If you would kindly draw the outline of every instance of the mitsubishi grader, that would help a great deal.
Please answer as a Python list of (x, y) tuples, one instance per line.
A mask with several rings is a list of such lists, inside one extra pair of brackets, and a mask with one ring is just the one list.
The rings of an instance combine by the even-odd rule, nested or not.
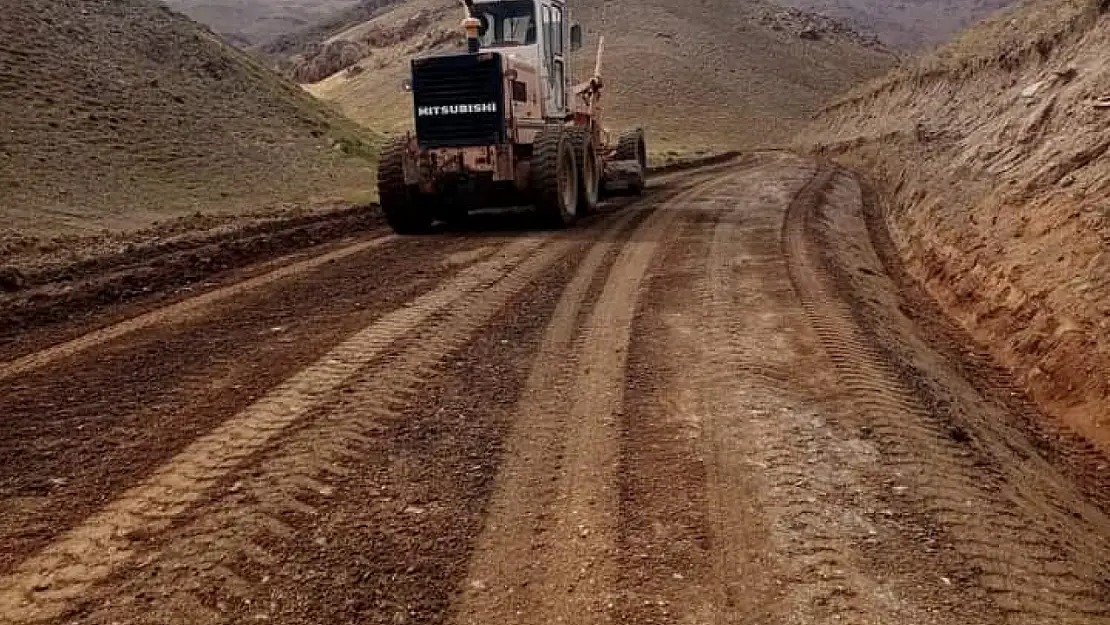
[(435, 222), (458, 223), (476, 209), (528, 206), (547, 227), (564, 228), (597, 208), (603, 194), (620, 192), (643, 193), (647, 165), (644, 132), (639, 128), (613, 139), (601, 123), (601, 64), (605, 41), (600, 39), (593, 76), (577, 85), (571, 81), (572, 54), (582, 48), (582, 27), (571, 25), (565, 0), (463, 0), (467, 52), (429, 55), (412, 59), (409, 89), (412, 95), (415, 131), (392, 139), (383, 150), (377, 178), (381, 207), (392, 230), (403, 235), (429, 231)]

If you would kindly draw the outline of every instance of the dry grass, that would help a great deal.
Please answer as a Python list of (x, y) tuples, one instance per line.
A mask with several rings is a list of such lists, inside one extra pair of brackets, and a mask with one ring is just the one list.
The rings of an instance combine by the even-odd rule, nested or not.
[(349, 193), (352, 187), (372, 184), (372, 151), (362, 131), (259, 64), (184, 18), (148, 0), (84, 0), (78, 3), (28, 0), (6, 6), (0, 25), (0, 230), (4, 240), (27, 240), (144, 228), (158, 222), (197, 212), (224, 214), (322, 201)]

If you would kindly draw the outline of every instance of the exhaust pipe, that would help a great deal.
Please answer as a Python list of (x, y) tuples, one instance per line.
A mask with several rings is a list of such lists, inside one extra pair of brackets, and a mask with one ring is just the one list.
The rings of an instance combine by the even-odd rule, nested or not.
[(479, 37), (481, 22), (474, 15), (474, 10), (473, 0), (463, 0), (466, 16), (462, 23), (464, 29), (466, 34), (468, 51), (471, 55), (478, 53), (480, 48)]

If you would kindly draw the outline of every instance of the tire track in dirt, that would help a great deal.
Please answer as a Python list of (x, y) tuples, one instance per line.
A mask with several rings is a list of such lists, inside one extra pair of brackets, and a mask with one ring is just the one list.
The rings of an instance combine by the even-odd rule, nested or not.
[[(659, 203), (659, 207), (632, 235), (618, 252), (612, 244), (593, 249), (562, 296), (545, 336), (524, 389), (489, 513), (452, 621), (460, 625), (481, 625), (498, 622), (549, 624), (555, 622), (599, 622), (608, 620), (616, 595), (616, 552), (617, 456), (616, 427), (621, 409), (624, 371), (632, 319), (646, 272), (677, 216), (673, 207), (727, 180), (731, 174), (698, 183)], [(586, 305), (595, 286), (601, 289), (592, 308)], [(600, 269), (611, 261), (605, 280), (599, 282)]]
[[(202, 516), (157, 558), (163, 571), (172, 571), (169, 579), (161, 578), (158, 584), (183, 587), (175, 595), (177, 604), (195, 606), (188, 612), (163, 613), (154, 623), (177, 622), (187, 614), (206, 614), (205, 623), (227, 623), (229, 617), (210, 607), (214, 605), (236, 605), (259, 600), (265, 588), (259, 578), (276, 567), (269, 563), (279, 558), (257, 554), (280, 553), (275, 547), (290, 539), (273, 531), (287, 518), (321, 519), (336, 489), (365, 463), (364, 448), (391, 423), (404, 420), (432, 382), (442, 361), (455, 354), (515, 296), (527, 290), (551, 262), (526, 264), (490, 289), (467, 298), (451, 313), (405, 340), (406, 348), (380, 365), (366, 369), (321, 409), (312, 426), (280, 445), (240, 486), (248, 495), (245, 501)], [(643, 214), (631, 212), (622, 215), (602, 233), (593, 250), (607, 248), (609, 241)], [(98, 611), (87, 623), (107, 623), (118, 617), (141, 618), (141, 605), (130, 611)], [(420, 523), (428, 504), (420, 501), (402, 511), (402, 523)], [(426, 543), (412, 553), (394, 555), (416, 567), (436, 548)], [(225, 553), (240, 554), (240, 574), (220, 565)], [(401, 605), (371, 609), (370, 613), (407, 612)], [(121, 594), (130, 597), (146, 593), (143, 585)], [(424, 579), (423, 583), (433, 586), (441, 582)], [(573, 245), (567, 241), (560, 249), (568, 251)], [(383, 452), (392, 455), (396, 452), (387, 447)], [(292, 534), (292, 526), (281, 533)]]
[[(441, 363), (468, 343), (511, 299), (528, 290), (544, 271), (578, 244), (564, 236), (545, 253), (520, 265), (502, 280), (481, 291), (475, 291), (403, 341), (405, 347), (377, 365), (363, 369), (316, 410), (309, 425), (276, 446), (261, 463), (234, 485), (229, 501), (213, 503), (211, 511), (197, 514), (197, 521), (182, 529), (162, 548), (153, 550), (134, 579), (119, 580), (101, 599), (104, 607), (91, 610), (79, 623), (135, 622), (140, 623), (226, 623), (245, 616), (234, 606), (256, 606), (269, 620), (280, 619), (281, 606), (265, 603), (271, 592), (270, 572), (276, 576), (285, 558), (280, 547), (290, 542), (298, 529), (286, 520), (298, 517), (313, 525), (335, 504), (333, 497), (366, 462), (365, 451), (389, 424), (404, 420), (432, 384)], [(603, 230), (593, 249), (608, 249), (633, 220), (643, 217), (643, 212), (627, 212)], [(412, 563), (420, 562), (439, 548), (428, 545), (407, 556)], [(151, 609), (134, 597), (160, 596), (167, 609)], [(420, 502), (418, 512), (411, 505), (400, 515), (415, 524), (425, 513)], [(368, 611), (368, 618), (398, 609), (402, 606), (379, 606)], [(428, 585), (438, 585), (439, 581), (423, 580)]]
[[(867, 245), (869, 236), (861, 213), (859, 188), (848, 176), (829, 170), (791, 206), (783, 236), (794, 282), (810, 318), (857, 407), (856, 423), (874, 440), (889, 476), (888, 516), (899, 522), (898, 533), (924, 538), (916, 568), (936, 566), (934, 576), (945, 581), (943, 593), (985, 599), (998, 616), (992, 621), (1011, 623), (1088, 623), (1110, 621), (1105, 581), (1109, 551), (1103, 539), (1110, 524), (1046, 463), (1031, 463), (1018, 438), (1001, 434), (998, 427), (1011, 416), (984, 402), (941, 358), (905, 341), (888, 312), (882, 313), (881, 293), (896, 289), (886, 278), (868, 285), (857, 273), (879, 280), (883, 266)], [(908, 561), (889, 564), (909, 576)], [(1044, 503), (1062, 500), (1068, 503), (1054, 508)], [(922, 354), (908, 359), (898, 354)]]
[(686, 236), (665, 260), (639, 316), (630, 370), (630, 397), (623, 424), (622, 567), (628, 595), (617, 620), (629, 623), (835, 623), (932, 622), (919, 607), (900, 600), (884, 578), (869, 569), (858, 546), (869, 536), (867, 525), (858, 519), (862, 470), (873, 458), (838, 435), (830, 409), (835, 387), (791, 287), (779, 239), (785, 208), (813, 175), (813, 164), (785, 154), (686, 208)]
[[(774, 396), (826, 391), (829, 380), (818, 380), (823, 363), (815, 362), (805, 346), (809, 339), (797, 300), (791, 291), (788, 273), (778, 238), (786, 205), (815, 181), (811, 180), (778, 197), (778, 205), (748, 211), (728, 210), (716, 224), (698, 296), (703, 311), (700, 379), (702, 383), (690, 412), (701, 415), (704, 432), (702, 447), (707, 460), (708, 514), (713, 545), (713, 578), (720, 601), (715, 623), (733, 623), (755, 618), (768, 622), (790, 622), (791, 618), (811, 623), (846, 621), (854, 623), (882, 622), (887, 614), (905, 610), (904, 606), (884, 604), (880, 584), (861, 563), (854, 545), (867, 530), (852, 519), (856, 502), (843, 497), (859, 479), (854, 470), (861, 460), (841, 448), (822, 417)], [(783, 179), (789, 169), (781, 165), (769, 177)], [(761, 548), (778, 555), (773, 564), (757, 551)], [(808, 381), (795, 378), (802, 369), (815, 372)], [(807, 173), (819, 179), (821, 174), (806, 166)], [(748, 476), (757, 467), (759, 478)]]
[(180, 453), (141, 485), (135, 487), (21, 565), (15, 573), (0, 579), (0, 611), (8, 623), (40, 622), (62, 614), (100, 582), (130, 562), (135, 554), (134, 538), (162, 532), (204, 496), (213, 485), (290, 426), (305, 418), (325, 394), (341, 386), (394, 342), (406, 336), (435, 315), (470, 295), (487, 296), (509, 269), (523, 265), (535, 273), (567, 250), (570, 243), (562, 239), (550, 244), (541, 239), (521, 239), (510, 243), (493, 257), (461, 272), (456, 278), (369, 326), (332, 350), (328, 354)]
[(325, 254), (294, 263), (255, 277), (212, 291), (92, 332), (58, 345), (0, 364), (0, 382), (8, 379), (143, 329), (162, 324), (187, 322), (218, 303), (239, 295), (346, 258), (378, 248), (397, 240), (396, 236), (388, 235), (353, 244)]
[[(506, 242), (503, 236), (472, 238), (433, 237), (372, 250), (219, 303), (190, 321), (148, 328), (0, 383), (0, 546), (0, 577), (146, 477), (193, 442), (358, 331), (451, 278), (461, 268), (438, 261), (447, 252), (481, 246), (491, 253)], [(384, 279), (367, 280), (367, 265)]]

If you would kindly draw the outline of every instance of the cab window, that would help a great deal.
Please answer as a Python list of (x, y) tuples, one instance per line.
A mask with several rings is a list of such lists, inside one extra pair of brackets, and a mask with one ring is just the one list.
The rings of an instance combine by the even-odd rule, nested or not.
[(536, 18), (532, 0), (500, 0), (495, 2), (480, 2), (474, 4), (474, 14), (481, 23), (479, 31), (479, 39), (482, 47), (493, 48), (535, 44), (537, 39)]

